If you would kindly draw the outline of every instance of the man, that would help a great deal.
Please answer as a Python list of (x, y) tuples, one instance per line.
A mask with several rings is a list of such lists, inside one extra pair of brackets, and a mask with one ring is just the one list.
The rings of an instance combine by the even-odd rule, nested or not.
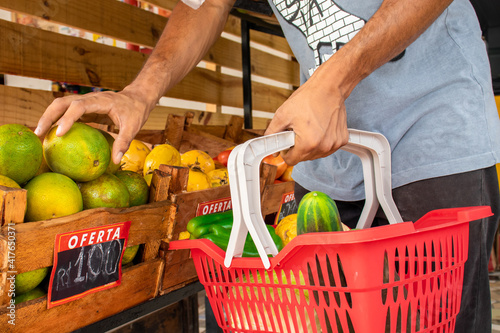
[[(457, 332), (491, 332), (491, 311), (487, 265), (498, 220), (499, 200), (495, 166), (500, 156), (500, 125), (494, 102), (487, 56), (476, 17), (468, 0), (371, 0), (295, 1), (271, 0), (271, 5), (300, 64), (304, 84), (277, 110), (266, 134), (292, 129), (296, 134), (296, 145), (282, 156), (289, 165), (296, 165), (293, 176), (298, 185), (297, 198), (312, 189), (327, 193), (338, 202), (343, 221), (353, 226), (363, 204), (364, 195), (361, 167), (358, 158), (342, 151), (334, 152), (348, 141), (347, 127), (383, 133), (392, 145), (393, 196), (404, 220), (414, 221), (432, 209), (457, 206), (490, 205), (495, 213), (494, 218), (470, 224), (469, 258), (466, 268), (461, 310), (457, 323)], [(36, 134), (43, 135), (53, 123), (59, 124), (57, 135), (63, 135), (77, 119), (85, 115), (88, 121), (100, 121), (103, 116), (109, 117), (119, 128), (120, 132), (113, 147), (113, 161), (117, 163), (161, 96), (183, 78), (200, 60), (220, 34), (234, 0), (184, 0), (176, 6), (154, 51), (135, 80), (120, 93), (106, 92), (56, 99), (40, 119)]]

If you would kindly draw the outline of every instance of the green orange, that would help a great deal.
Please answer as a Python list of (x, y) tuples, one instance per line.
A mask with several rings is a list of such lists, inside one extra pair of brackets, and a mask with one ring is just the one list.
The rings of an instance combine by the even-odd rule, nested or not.
[(5, 176), (0, 175), (0, 185), (13, 188), (20, 188), (20, 186), (13, 180)]
[(124, 183), (128, 190), (130, 195), (129, 202), (129, 206), (131, 207), (146, 204), (149, 198), (149, 188), (147, 182), (142, 175), (139, 174), (139, 173), (127, 170), (120, 170), (115, 173), (116, 178), (117, 177)]
[(73, 180), (66, 176), (58, 173), (49, 172), (40, 174), (29, 181), (24, 187), (27, 191), (27, 207), (25, 217), (25, 221), (40, 221), (70, 215), (81, 211), (83, 208), (82, 196), (77, 184)]
[(0, 174), (12, 179), (19, 184), (23, 184), (30, 180), (37, 172), (42, 162), (43, 151), (40, 139), (27, 127), (19, 124), (8, 124), (0, 126)]
[(122, 266), (127, 264), (133, 261), (139, 249), (139, 245), (135, 245), (135, 246), (126, 247), (126, 248), (123, 255), (122, 262)]
[(79, 185), (83, 200), (83, 205), (84, 209), (89, 209), (101, 207), (118, 208), (124, 208), (129, 207), (129, 200), (130, 196), (127, 188), (123, 182), (116, 176), (108, 173), (104, 173), (98, 178), (88, 182), (82, 183)]
[(38, 286), (43, 280), (47, 275), (49, 271), (48, 267), (38, 269), (18, 274), (15, 278), (15, 293), (19, 295), (26, 293), (32, 290)]
[(65, 175), (78, 182), (85, 182), (93, 180), (102, 175), (107, 169), (111, 159), (111, 153), (108, 142), (102, 133), (97, 129), (82, 123), (74, 123), (70, 130), (64, 135), (60, 137), (56, 136), (57, 126), (53, 127), (47, 134), (43, 143), (43, 150), (45, 159), (51, 170)]
[(47, 295), (47, 294), (41, 287), (37, 287), (27, 292), (17, 296), (14, 298), (14, 302), (16, 305), (20, 303), (39, 298)]

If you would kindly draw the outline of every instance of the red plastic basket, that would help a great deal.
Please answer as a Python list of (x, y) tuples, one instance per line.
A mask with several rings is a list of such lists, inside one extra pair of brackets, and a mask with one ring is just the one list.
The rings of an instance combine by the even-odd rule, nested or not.
[(454, 332), (456, 317), (460, 309), (464, 267), (468, 251), (469, 222), (492, 215), (490, 207), (481, 206), (438, 210), (430, 212), (414, 223), (408, 222), (362, 230), (343, 232), (304, 234), (294, 238), (277, 256), (270, 259), (272, 267), (265, 269), (261, 258), (234, 258), (229, 269), (224, 266), (225, 252), (207, 240), (192, 240), (174, 241), (170, 243), (170, 249), (190, 249), (200, 281), (205, 287), (206, 293), (219, 325), (226, 332), (394, 332)]

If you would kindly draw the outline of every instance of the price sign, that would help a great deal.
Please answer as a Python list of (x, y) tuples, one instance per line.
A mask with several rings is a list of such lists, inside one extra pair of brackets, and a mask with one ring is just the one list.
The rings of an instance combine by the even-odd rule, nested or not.
[(49, 285), (47, 308), (49, 308), (69, 302), (89, 294), (120, 285), (121, 281), (121, 261), (127, 242), (131, 221), (99, 227), (70, 232), (56, 235), (54, 251), (54, 262)]
[(227, 197), (227, 198), (218, 199), (205, 202), (199, 203), (196, 211), (196, 216), (198, 216), (222, 212), (232, 209), (232, 204), (231, 197)]
[(295, 199), (294, 192), (291, 192), (283, 194), (281, 202), (279, 211), (276, 215), (275, 225), (276, 225), (285, 217), (292, 214), (297, 213), (298, 209), (298, 207)]

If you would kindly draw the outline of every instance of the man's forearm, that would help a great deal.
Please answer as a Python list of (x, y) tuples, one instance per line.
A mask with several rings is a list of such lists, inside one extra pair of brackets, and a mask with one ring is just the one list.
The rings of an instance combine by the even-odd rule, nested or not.
[(235, 0), (207, 0), (199, 9), (195, 10), (179, 1), (174, 9), (164, 30), (153, 52), (136, 78), (124, 91), (140, 90), (141, 99), (152, 109), (160, 97), (177, 83), (194, 68), (219, 37), (224, 27), (228, 14)]
[(353, 39), (346, 44), (327, 61), (323, 69), (317, 74), (324, 75), (335, 73), (335, 78), (328, 81), (335, 81), (332, 88), (341, 90), (342, 94), (347, 98), (356, 85), (376, 69), (399, 54), (424, 32), (450, 4), (453, 0), (385, 0), (377, 11)]

